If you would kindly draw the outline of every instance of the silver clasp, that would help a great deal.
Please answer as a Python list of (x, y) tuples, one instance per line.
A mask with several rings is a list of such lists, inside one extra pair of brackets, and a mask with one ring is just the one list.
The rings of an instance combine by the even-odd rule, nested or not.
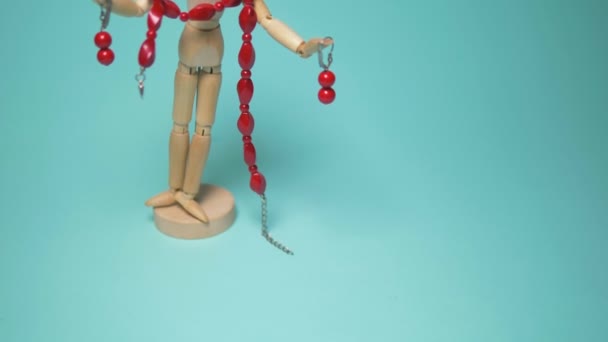
[[(323, 48), (322, 44), (318, 44), (318, 56), (319, 66), (325, 70), (328, 70), (331, 65), (333, 61), (333, 55), (334, 47), (335, 43), (332, 42), (332, 44), (330, 50), (328, 54), (328, 59), (327, 64), (325, 64), (323, 56), (323, 51), (322, 53)], [(323, 39), (326, 40), (330, 39), (333, 41), (333, 38), (328, 36)]]

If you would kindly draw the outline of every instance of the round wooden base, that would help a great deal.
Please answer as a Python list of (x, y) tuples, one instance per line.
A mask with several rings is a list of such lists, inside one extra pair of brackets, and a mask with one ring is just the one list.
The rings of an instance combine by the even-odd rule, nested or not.
[(219, 234), (225, 231), (231, 226), (234, 221), (236, 216), (234, 199), (231, 193), (227, 190), (218, 186), (207, 184), (203, 184), (200, 188), (199, 192), (195, 199), (201, 206), (209, 218), (209, 223), (204, 223), (196, 219), (183, 210), (182, 207), (177, 204), (171, 206), (154, 208), (154, 221), (159, 231), (169, 236), (181, 239), (201, 239), (211, 237)]

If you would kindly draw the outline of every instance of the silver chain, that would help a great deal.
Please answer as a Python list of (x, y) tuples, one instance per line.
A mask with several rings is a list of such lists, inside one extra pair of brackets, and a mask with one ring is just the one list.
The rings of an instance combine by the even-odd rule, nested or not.
[(260, 195), (262, 203), (261, 208), (262, 233), (262, 236), (271, 244), (285, 253), (289, 255), (294, 255), (293, 251), (292, 251), (287, 247), (277, 241), (269, 234), (267, 224), (268, 217), (267, 202), (267, 197), (263, 194)]

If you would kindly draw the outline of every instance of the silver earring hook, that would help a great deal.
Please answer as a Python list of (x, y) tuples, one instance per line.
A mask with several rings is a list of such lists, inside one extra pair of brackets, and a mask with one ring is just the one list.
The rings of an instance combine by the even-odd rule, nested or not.
[(105, 5), (100, 5), (100, 9), (101, 11), (100, 15), (101, 27), (100, 31), (104, 30), (108, 27), (110, 19), (110, 15), (112, 7), (112, 1), (110, 0), (106, 0), (104, 4)]
[(140, 96), (143, 100), (144, 92), (144, 82), (146, 78), (145, 73), (145, 68), (143, 67), (141, 67), (139, 73), (135, 75), (135, 79), (138, 83), (138, 88), (140, 95)]
[[(327, 71), (331, 65), (333, 61), (333, 54), (335, 43), (332, 42), (330, 50), (328, 54), (328, 59), (327, 64), (325, 64), (323, 56), (323, 51), (322, 53), (323, 48), (322, 44), (318, 44), (318, 48), (317, 53), (318, 51), (318, 56), (319, 66)], [(330, 39), (333, 41), (332, 37), (327, 36), (322, 40), (326, 40)]]

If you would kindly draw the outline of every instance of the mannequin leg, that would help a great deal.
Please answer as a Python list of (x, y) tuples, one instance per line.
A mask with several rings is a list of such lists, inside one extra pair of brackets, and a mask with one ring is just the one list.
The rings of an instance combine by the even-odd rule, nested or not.
[(200, 220), (204, 222), (208, 222), (207, 216), (200, 206), (194, 199), (199, 190), (201, 179), (208, 157), (211, 141), (211, 128), (214, 122), (218, 96), (222, 77), (221, 73), (212, 73), (200, 72), (198, 79), (198, 86), (196, 112), (196, 129), (191, 142), (186, 165), (185, 176), (182, 191), (178, 191), (175, 197), (182, 207), (192, 215)]
[(192, 110), (198, 82), (197, 74), (191, 75), (178, 70), (175, 75), (173, 117), (174, 125), (170, 135), (169, 144), (169, 190), (161, 193), (151, 198), (144, 204), (155, 207), (173, 205), (176, 201), (175, 195), (177, 191), (182, 189), (185, 175), (186, 163), (189, 147), (189, 134), (188, 127), (192, 117)]

